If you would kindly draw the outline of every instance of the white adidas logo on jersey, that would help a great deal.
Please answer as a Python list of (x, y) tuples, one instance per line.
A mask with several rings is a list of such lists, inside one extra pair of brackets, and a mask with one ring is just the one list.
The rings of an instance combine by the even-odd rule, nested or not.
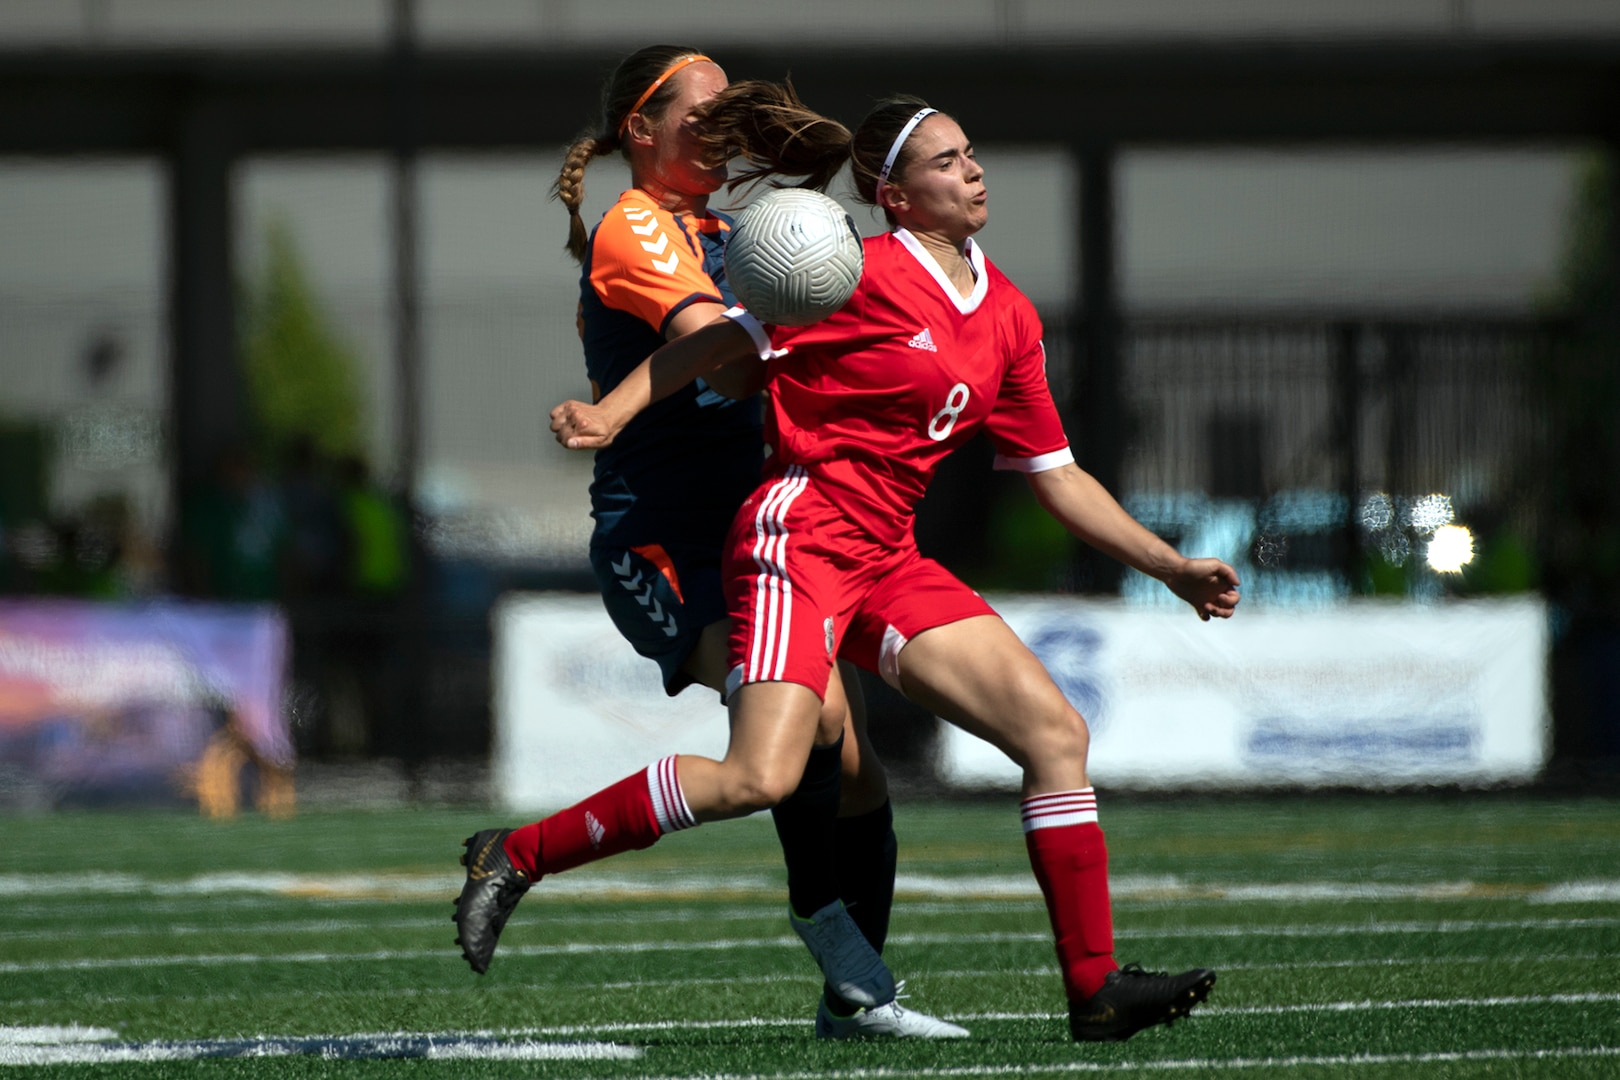
[(926, 328), (906, 342), (909, 347), (934, 352), (938, 351), (931, 335), (930, 329)]

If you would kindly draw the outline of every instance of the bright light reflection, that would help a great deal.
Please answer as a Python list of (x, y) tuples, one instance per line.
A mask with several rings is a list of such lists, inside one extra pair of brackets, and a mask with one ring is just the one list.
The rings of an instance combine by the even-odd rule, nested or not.
[(1457, 573), (1474, 558), (1474, 538), (1466, 527), (1458, 525), (1446, 525), (1436, 530), (1427, 548), (1427, 562), (1432, 569), (1441, 573)]
[(1441, 494), (1433, 494), (1412, 501), (1409, 511), (1409, 520), (1412, 527), (1420, 533), (1431, 533), (1450, 523), (1454, 517), (1453, 507), (1449, 496)]
[(1389, 528), (1394, 520), (1394, 503), (1387, 493), (1379, 492), (1368, 496), (1362, 504), (1360, 517), (1362, 526), (1370, 531), (1378, 531)]

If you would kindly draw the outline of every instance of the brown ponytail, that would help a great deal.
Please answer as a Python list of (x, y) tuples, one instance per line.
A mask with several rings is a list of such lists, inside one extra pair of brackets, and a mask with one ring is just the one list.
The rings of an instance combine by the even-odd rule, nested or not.
[(567, 250), (576, 262), (583, 263), (588, 246), (588, 233), (580, 214), (584, 193), (585, 168), (594, 157), (615, 153), (621, 149), (619, 130), (627, 114), (633, 109), (652, 117), (661, 116), (674, 96), (675, 86), (666, 83), (641, 101), (648, 90), (671, 65), (684, 57), (699, 55), (699, 50), (682, 46), (658, 45), (639, 50), (624, 59), (603, 86), (600, 124), (595, 133), (582, 134), (568, 148), (561, 170), (552, 188), (552, 195), (567, 208), (570, 218)]
[(584, 195), (585, 168), (593, 157), (611, 153), (618, 147), (614, 144), (594, 136), (582, 136), (568, 148), (562, 168), (552, 188), (552, 193), (567, 209), (570, 219), (567, 249), (576, 262), (583, 263), (587, 248), (588, 234), (580, 213)]
[(716, 161), (741, 156), (750, 164), (727, 184), (731, 190), (776, 176), (803, 177), (799, 186), (826, 190), (850, 154), (851, 134), (843, 125), (805, 107), (791, 84), (749, 80), (732, 84), (717, 95), (704, 109), (706, 130), (701, 142)]

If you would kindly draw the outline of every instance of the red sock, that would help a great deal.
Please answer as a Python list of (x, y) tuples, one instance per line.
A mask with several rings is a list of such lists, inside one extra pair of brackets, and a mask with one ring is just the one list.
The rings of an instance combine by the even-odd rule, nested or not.
[(514, 866), (528, 874), (533, 880), (627, 851), (649, 847), (664, 833), (697, 825), (678, 784), (675, 756), (671, 756), (590, 796), (575, 805), (510, 833), (503, 845)]
[(1030, 859), (1047, 904), (1066, 991), (1070, 1000), (1084, 1000), (1097, 992), (1107, 974), (1118, 966), (1113, 957), (1113, 937), (1104, 834), (1098, 826), (1094, 791), (1090, 787), (1076, 791), (1042, 794), (1022, 802), (1023, 823)]

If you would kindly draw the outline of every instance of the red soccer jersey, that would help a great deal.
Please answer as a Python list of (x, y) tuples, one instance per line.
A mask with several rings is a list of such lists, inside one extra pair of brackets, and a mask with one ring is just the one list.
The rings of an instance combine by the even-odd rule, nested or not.
[(914, 512), (941, 460), (985, 427), (998, 453), (996, 467), (1037, 473), (1073, 460), (1046, 378), (1041, 325), (1032, 303), (969, 242), (968, 252), (978, 280), (971, 296), (962, 298), (930, 255), (909, 232), (901, 230), (865, 240), (865, 270), (855, 296), (835, 314), (806, 328), (770, 327), (771, 345), (787, 354), (773, 360), (766, 434), (773, 451), (766, 472), (776, 474), (789, 465), (799, 465), (873, 539), (892, 548), (911, 544)]

